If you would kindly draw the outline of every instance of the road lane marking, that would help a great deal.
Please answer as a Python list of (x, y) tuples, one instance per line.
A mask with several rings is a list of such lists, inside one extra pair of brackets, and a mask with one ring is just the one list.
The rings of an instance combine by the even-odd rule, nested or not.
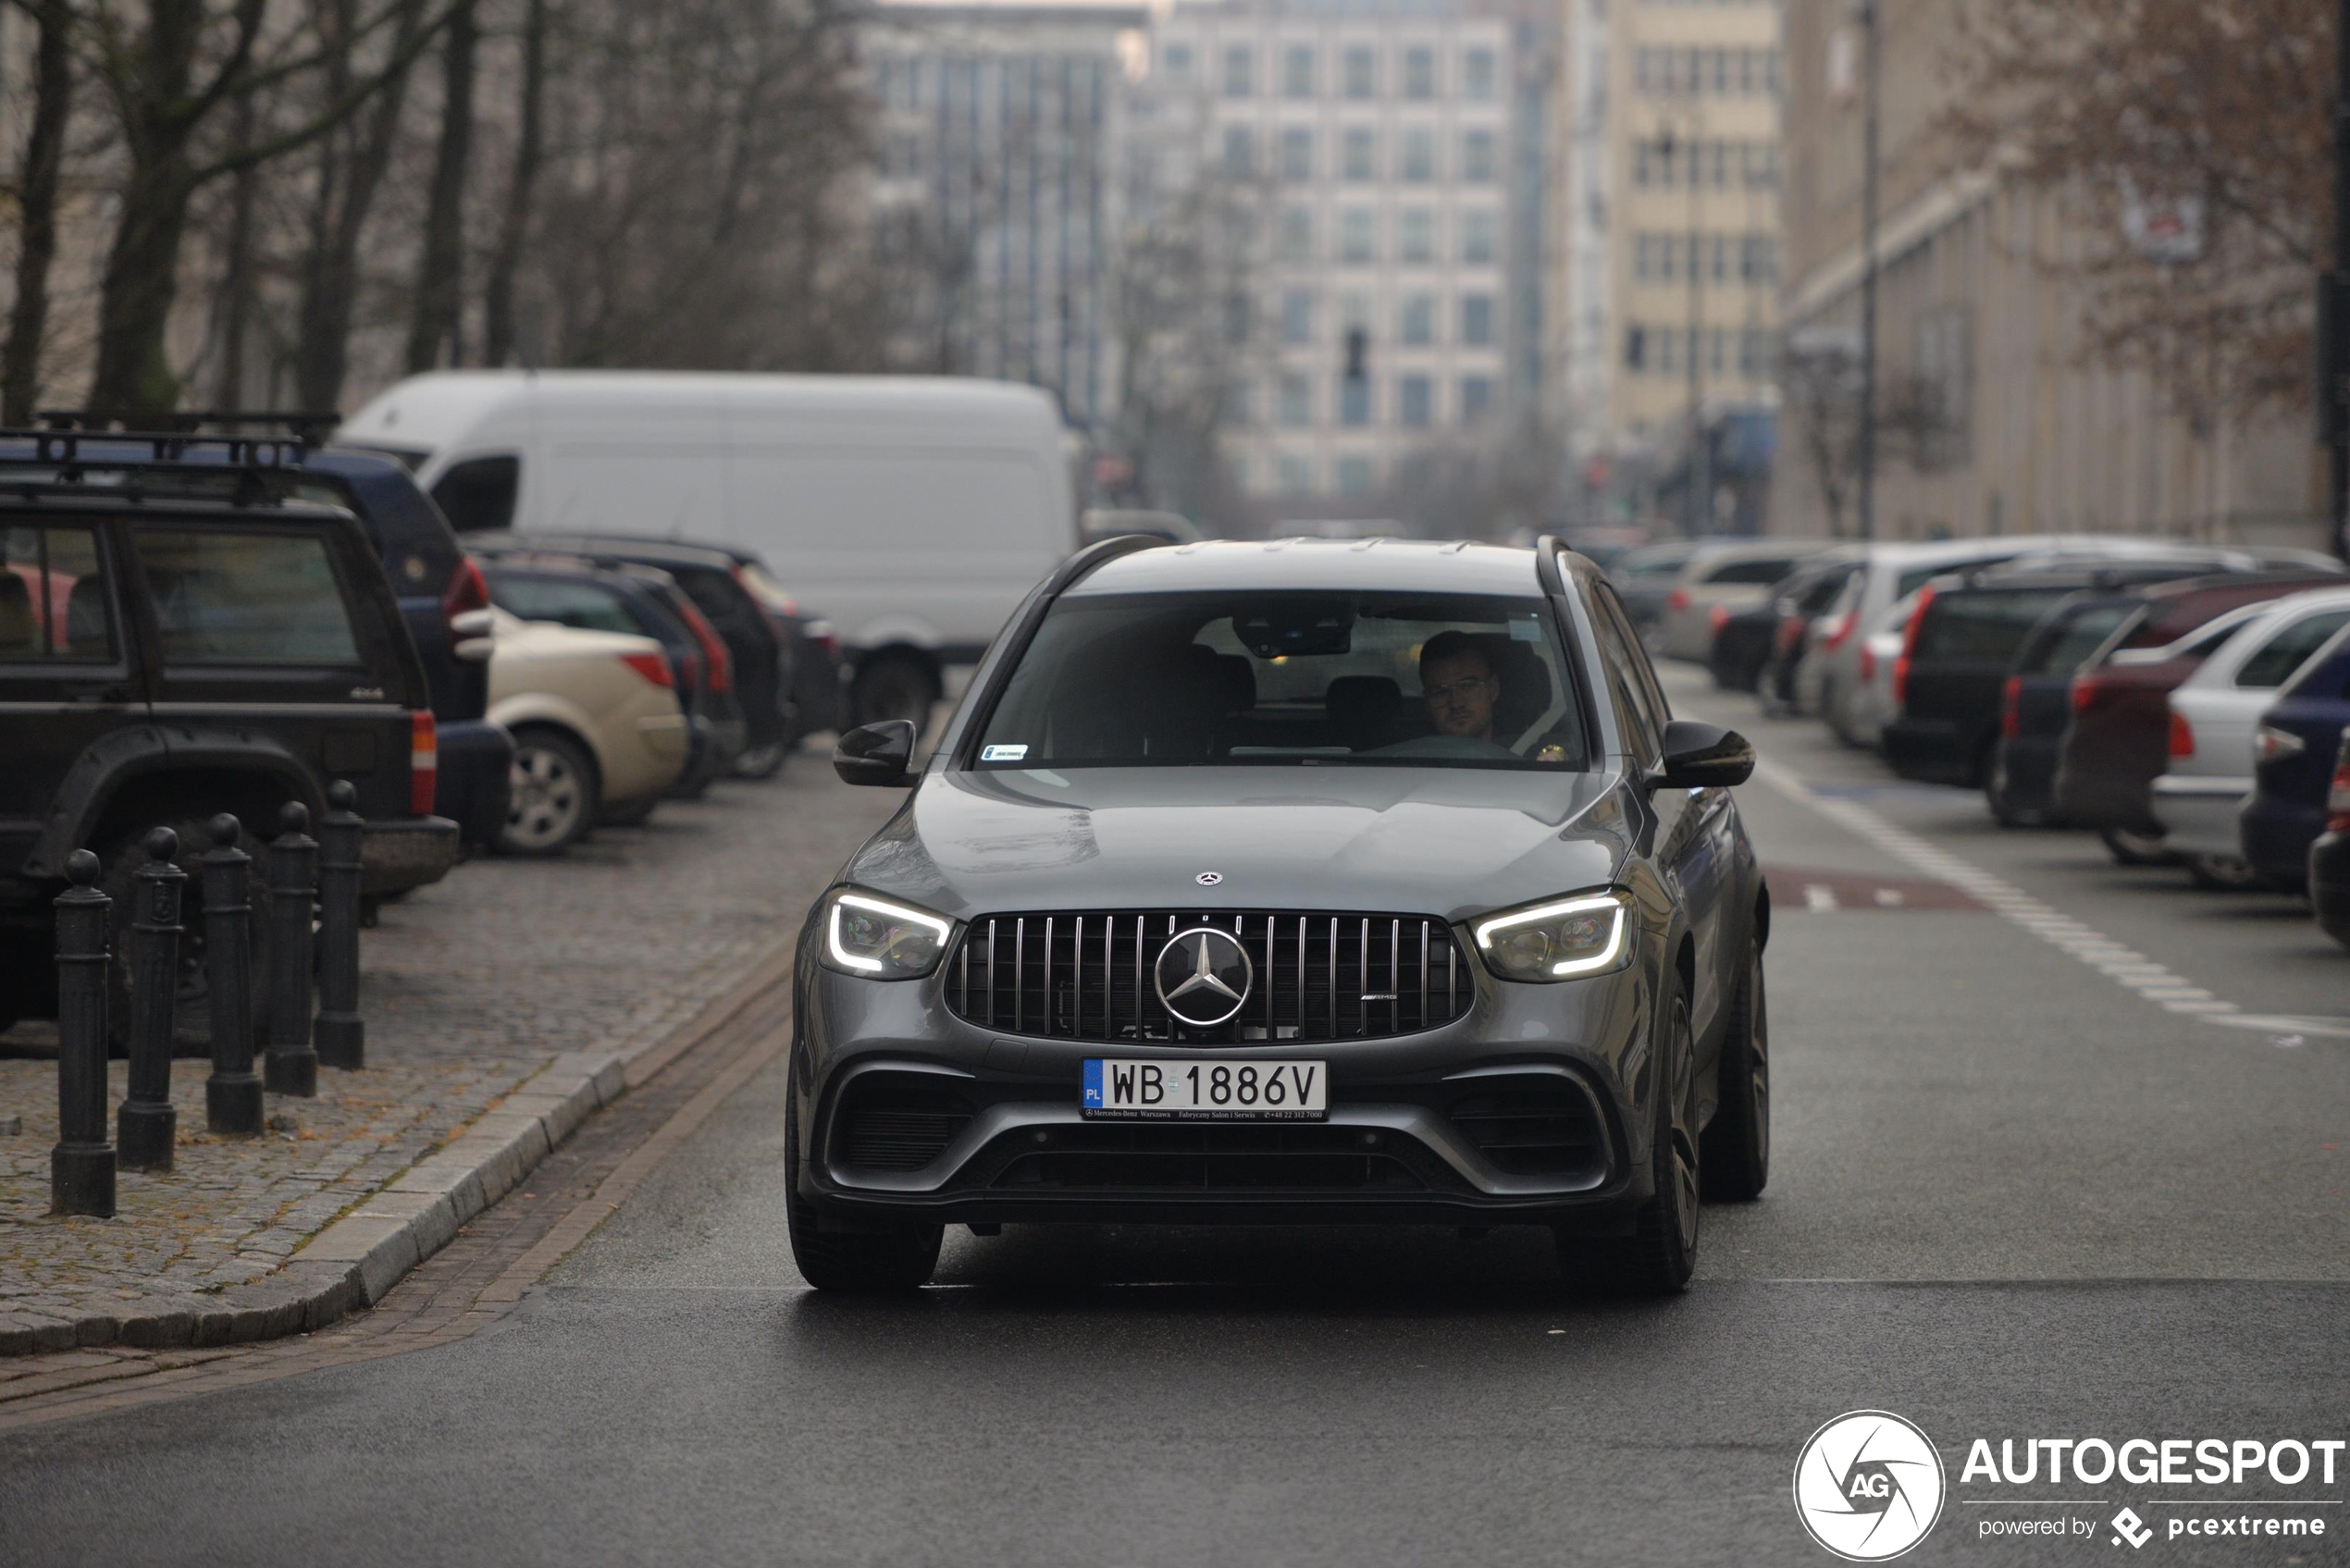
[(2303, 1031), (2350, 1038), (2350, 1020), (2245, 1019), (2238, 1007), (2161, 964), (2060, 911), (2017, 886), (1886, 819), (1855, 800), (1818, 793), (1799, 775), (1772, 762), (1758, 762), (1754, 780), (1809, 808), (1924, 876), (1960, 890), (2012, 924), (2077, 959), (2151, 1004), (2179, 1015), (2237, 1027), (2262, 1028), (2290, 1024)]

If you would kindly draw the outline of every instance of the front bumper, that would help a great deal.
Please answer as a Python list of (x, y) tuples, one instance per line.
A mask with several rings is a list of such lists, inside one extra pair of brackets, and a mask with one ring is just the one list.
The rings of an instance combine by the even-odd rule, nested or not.
[(2310, 848), (2326, 831), (2323, 803), (2307, 805), (2256, 792), (2244, 807), (2238, 821), (2244, 858), (2259, 870), (2288, 883), (2298, 884), (2307, 874)]
[[(965, 1022), (947, 1009), (942, 979), (886, 983), (853, 979), (821, 967), (810, 939), (801, 946), (793, 1067), (805, 1161), (798, 1189), (826, 1228), (859, 1229), (920, 1219), (954, 1223), (1545, 1223), (1593, 1234), (1619, 1233), (1651, 1191), (1650, 1024), (1655, 981), (1644, 967), (1563, 985), (1504, 985), (1482, 977), (1471, 1010), (1453, 1025), (1382, 1039), (1206, 1046), (1034, 1039)], [(1329, 1063), (1330, 1113), (1323, 1122), (1239, 1123), (1087, 1121), (1078, 1106), (1085, 1058), (1208, 1055), (1235, 1061)]]
[(2152, 793), (2155, 814), (2164, 830), (2166, 846), (2181, 855), (2240, 860), (2244, 856), (2240, 826), (2241, 809), (2254, 784), (2249, 778), (2165, 774), (2153, 781)]
[(460, 838), (459, 824), (442, 816), (372, 821), (365, 824), (361, 846), (361, 895), (378, 897), (441, 881), (456, 862)]

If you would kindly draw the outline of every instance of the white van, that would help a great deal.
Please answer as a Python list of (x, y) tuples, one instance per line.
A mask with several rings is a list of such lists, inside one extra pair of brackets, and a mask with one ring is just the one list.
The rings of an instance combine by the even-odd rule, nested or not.
[(524, 533), (600, 533), (729, 545), (758, 552), (787, 589), (832, 621), (850, 659), (860, 664), (881, 656), (918, 661), (940, 692), (947, 666), (973, 662), (1028, 590), (1078, 546), (1077, 525), (1063, 426), (1050, 398), (1032, 387), (969, 378), (620, 372), (486, 371), (434, 373), (406, 379), (361, 408), (337, 431), (336, 442), (382, 451), (406, 462), (462, 533), (509, 527)]

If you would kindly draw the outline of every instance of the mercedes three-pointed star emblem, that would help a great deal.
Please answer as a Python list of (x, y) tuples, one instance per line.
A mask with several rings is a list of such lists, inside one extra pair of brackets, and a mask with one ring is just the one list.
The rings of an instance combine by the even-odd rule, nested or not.
[(1210, 927), (1196, 927), (1170, 936), (1155, 963), (1154, 978), (1159, 998), (1176, 1022), (1194, 1028), (1211, 1028), (1233, 1019), (1241, 1010), (1253, 985), (1253, 963), (1243, 945), (1230, 932)]

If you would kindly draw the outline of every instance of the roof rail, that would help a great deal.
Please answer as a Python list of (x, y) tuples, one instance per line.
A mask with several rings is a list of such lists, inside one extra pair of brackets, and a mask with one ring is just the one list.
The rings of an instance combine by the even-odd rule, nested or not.
[(335, 410), (312, 411), (284, 410), (225, 411), (192, 410), (161, 414), (118, 411), (50, 409), (36, 412), (34, 421), (42, 426), (62, 430), (140, 432), (165, 432), (188, 436), (203, 432), (224, 433), (254, 428), (283, 430), (293, 440), (307, 446), (321, 445), (343, 419)]
[(1557, 557), (1566, 547), (1557, 535), (1544, 534), (1538, 538), (1534, 546), (1539, 583), (1546, 593), (1562, 597), (1567, 590)]

